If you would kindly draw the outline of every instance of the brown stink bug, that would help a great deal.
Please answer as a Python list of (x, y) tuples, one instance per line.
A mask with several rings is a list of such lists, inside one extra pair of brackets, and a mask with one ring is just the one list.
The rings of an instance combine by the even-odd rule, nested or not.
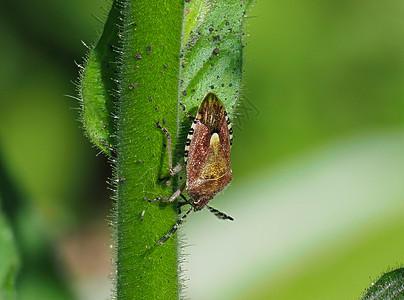
[[(196, 117), (192, 117), (187, 113), (184, 104), (182, 106), (187, 117), (193, 121), (192, 125), (188, 133), (184, 153), (184, 162), (178, 165), (174, 168), (172, 167), (171, 136), (165, 127), (160, 126), (157, 120), (156, 125), (166, 134), (167, 140), (170, 171), (171, 176), (177, 174), (182, 168), (184, 163), (186, 164), (186, 181), (167, 201), (172, 202), (180, 196), (186, 201), (178, 204), (179, 208), (184, 205), (188, 204), (192, 206), (177, 222), (174, 226), (167, 234), (156, 242), (162, 244), (170, 238), (176, 231), (191, 211), (198, 211), (206, 207), (220, 219), (224, 219), (233, 220), (233, 218), (206, 204), (217, 194), (228, 186), (232, 179), (232, 172), (230, 164), (230, 149), (232, 145), (233, 137), (233, 132), (230, 120), (222, 103), (215, 94), (209, 93), (204, 98), (198, 109)], [(182, 193), (185, 188), (192, 200), (188, 200)], [(153, 201), (166, 198), (162, 196), (147, 201)]]

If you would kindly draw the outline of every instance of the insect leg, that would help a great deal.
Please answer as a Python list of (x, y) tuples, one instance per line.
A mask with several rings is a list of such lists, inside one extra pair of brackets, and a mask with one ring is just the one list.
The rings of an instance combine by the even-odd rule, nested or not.
[(169, 159), (169, 163), (170, 175), (174, 175), (178, 173), (182, 168), (183, 167), (183, 163), (178, 164), (174, 169), (172, 166), (172, 158), (171, 139), (171, 135), (166, 128), (161, 126), (159, 123), (159, 121), (156, 121), (156, 123), (157, 127), (163, 131), (166, 135), (167, 139), (168, 155)]
[(143, 199), (149, 202), (154, 202), (159, 200), (163, 200), (170, 203), (177, 199), (180, 196), (186, 185), (186, 183), (184, 183), (179, 189), (175, 191), (169, 199), (166, 198), (168, 197), (163, 196), (159, 196), (153, 199), (149, 199), (145, 198)]
[(174, 193), (168, 200), (168, 202), (172, 203), (170, 202), (172, 202), (179, 197), (182, 193), (186, 185), (186, 183), (185, 183), (175, 192)]
[(209, 211), (213, 213), (214, 215), (220, 219), (225, 220), (229, 220), (233, 221), (234, 219), (230, 216), (212, 207), (207, 205), (206, 207), (207, 207)]
[(194, 121), (195, 117), (189, 115), (187, 111), (186, 112), (186, 108), (184, 104), (182, 103), (179, 104), (182, 106), (184, 113), (186, 116), (186, 117), (192, 121)]
[(154, 202), (160, 200), (165, 200), (166, 202), (167, 198), (164, 196), (159, 196), (153, 199), (150, 199), (144, 198), (144, 200), (150, 202)]
[(193, 207), (191, 207), (176, 223), (169, 232), (157, 241), (157, 244), (163, 245), (178, 229), (181, 224), (182, 224), (184, 220), (189, 214), (193, 209)]

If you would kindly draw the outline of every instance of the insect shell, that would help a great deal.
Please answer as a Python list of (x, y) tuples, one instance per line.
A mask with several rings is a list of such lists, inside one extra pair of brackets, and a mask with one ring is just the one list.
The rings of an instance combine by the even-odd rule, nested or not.
[(187, 180), (186, 181), (186, 189), (190, 197), (194, 200), (193, 205), (195, 211), (202, 210), (211, 199), (217, 194), (228, 186), (232, 179), (232, 172), (230, 164), (230, 150), (233, 139), (233, 132), (229, 118), (223, 104), (215, 94), (209, 93), (204, 98), (199, 108), (196, 116), (189, 131), (186, 143), (184, 155), (185, 159)]
[[(225, 220), (233, 220), (233, 218), (208, 205), (208, 202), (213, 199), (215, 195), (224, 189), (232, 181), (232, 173), (230, 165), (230, 150), (233, 139), (233, 133), (230, 120), (222, 103), (215, 94), (209, 93), (204, 98), (198, 110), (196, 117), (189, 116), (183, 105), (184, 111), (187, 117), (194, 120), (188, 134), (184, 154), (184, 159), (186, 166), (187, 181), (167, 200), (163, 195), (147, 201), (151, 202), (162, 199), (172, 202), (180, 196), (186, 201), (178, 204), (179, 207), (186, 204), (190, 204), (191, 208), (180, 218), (168, 233), (157, 241), (158, 244), (164, 244), (177, 230), (192, 210), (197, 211), (202, 209), (206, 206), (209, 210), (219, 218)], [(170, 174), (175, 175), (180, 171), (183, 165), (180, 164), (174, 168), (172, 166), (171, 143), (171, 135), (165, 127), (161, 127), (157, 120), (157, 127), (165, 133), (167, 138)], [(185, 187), (193, 202), (185, 198), (182, 194)]]

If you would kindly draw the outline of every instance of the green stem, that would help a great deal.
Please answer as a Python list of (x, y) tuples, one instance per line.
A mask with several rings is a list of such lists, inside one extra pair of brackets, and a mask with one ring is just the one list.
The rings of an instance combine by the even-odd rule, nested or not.
[(163, 245), (157, 245), (156, 241), (160, 238), (174, 225), (177, 216), (174, 206), (161, 203), (149, 203), (143, 198), (154, 198), (160, 195), (169, 196), (173, 189), (157, 179), (168, 175), (167, 152), (163, 146), (166, 142), (165, 136), (156, 126), (156, 121), (167, 122), (165, 125), (172, 134), (172, 138), (175, 143), (178, 119), (178, 104), (179, 58), (184, 4), (184, 0), (158, 1), (142, 0), (132, 1), (122, 1), (124, 16), (124, 21), (121, 33), (121, 52), (119, 90), (119, 100), (117, 104), (116, 185), (117, 271), (117, 299), (178, 299), (178, 293), (178, 254), (176, 238), (172, 238)]
[[(193, 0), (184, 4), (184, 0), (161, 1), (157, 0), (115, 0), (97, 45), (92, 48), (80, 73), (79, 97), (82, 102), (82, 121), (88, 135), (95, 145), (111, 158), (115, 166), (115, 178), (114, 182), (116, 203), (115, 212), (116, 261), (117, 265), (116, 291), (118, 299), (178, 299), (178, 255), (176, 234), (161, 246), (155, 243), (175, 225), (177, 217), (174, 205), (156, 202), (148, 203), (144, 198), (151, 199), (161, 195), (169, 197), (183, 176), (175, 179), (171, 187), (158, 180), (169, 175), (165, 134), (156, 127), (157, 120), (172, 134), (172, 146), (179, 144), (174, 154), (174, 165), (182, 160), (187, 128), (189, 121), (181, 112), (178, 116), (178, 99), (185, 104), (191, 114), (195, 113), (201, 101), (207, 93), (213, 92), (219, 96), (231, 117), (239, 97), (242, 71), (242, 42), (244, 34), (242, 28), (245, 12), (251, 0), (219, 0), (215, 1)], [(179, 142), (176, 136), (181, 126)], [(179, 116), (183, 123), (179, 127)], [(182, 29), (185, 36), (181, 41)]]

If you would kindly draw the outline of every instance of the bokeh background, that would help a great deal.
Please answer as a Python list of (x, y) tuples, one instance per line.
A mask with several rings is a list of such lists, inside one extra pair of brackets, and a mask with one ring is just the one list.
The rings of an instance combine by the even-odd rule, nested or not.
[[(246, 20), (245, 68), (243, 101), (238, 110), (239, 118), (234, 120), (235, 138), (232, 154), (233, 184), (211, 204), (233, 216), (237, 221), (225, 223), (204, 211), (191, 216), (182, 230), (183, 256), (187, 262), (182, 267), (188, 279), (185, 295), (192, 299), (357, 299), (366, 287), (384, 271), (402, 265), (404, 261), (404, 41), (404, 3), (398, 0), (384, 1), (379, 0), (355, 1), (285, 0), (287, 1), (257, 1)], [(99, 23), (109, 5), (107, 1), (73, 0), (66, 2), (46, 0), (34, 1), (17, 0), (0, 2), (1, 67), (0, 72), (0, 162), (2, 208), (15, 229), (20, 256), (24, 263), (19, 284), (20, 299), (106, 299), (110, 293), (110, 234), (106, 220), (111, 207), (107, 182), (112, 170), (106, 160), (85, 138), (78, 122), (77, 101), (64, 95), (74, 95), (78, 69), (74, 62), (81, 63), (86, 51), (80, 40), (90, 44), (95, 38)]]

